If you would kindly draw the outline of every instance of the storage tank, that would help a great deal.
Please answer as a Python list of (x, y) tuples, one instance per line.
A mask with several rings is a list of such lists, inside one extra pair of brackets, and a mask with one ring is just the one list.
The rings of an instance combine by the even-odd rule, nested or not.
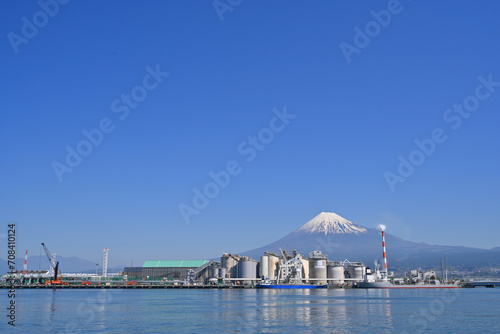
[(358, 280), (363, 280), (364, 278), (364, 274), (366, 271), (366, 267), (363, 265), (352, 265), (348, 267), (348, 272), (350, 276), (350, 278)]
[(230, 274), (230, 278), (237, 278), (238, 276), (238, 265), (237, 267), (238, 262), (235, 258), (231, 257), (228, 257), (226, 261), (226, 272)]
[[(314, 258), (310, 258), (309, 261), (309, 277), (312, 278), (311, 283), (314, 284), (326, 284), (327, 272), (327, 270), (326, 259), (320, 258), (321, 259)], [(316, 279), (326, 279), (324, 280), (314, 280)]]
[(212, 271), (211, 278), (217, 278), (219, 275), (219, 268), (215, 266), (214, 265), (211, 269)]
[(309, 279), (310, 276), (309, 271), (309, 261), (306, 259), (303, 258), (301, 259), (303, 272), (302, 274), (302, 278), (305, 280)]
[(328, 265), (327, 270), (327, 277), (332, 280), (329, 282), (336, 283), (344, 283), (344, 268), (342, 264), (334, 263)]
[(309, 281), (313, 284), (326, 284), (327, 282), (326, 277), (327, 279), (327, 256), (321, 253), (321, 251), (313, 251), (309, 256), (309, 276), (311, 280)]
[[(238, 262), (238, 278), (247, 279), (253, 279), (255, 280), (257, 276), (256, 268), (257, 266), (257, 262), (253, 260), (249, 259), (247, 260), (242, 260)], [(246, 280), (242, 283), (247, 284), (251, 284), (251, 282)]]
[(262, 277), (268, 277), (269, 273), (269, 257), (266, 255), (262, 256), (261, 255), (260, 267), (259, 276)]
[(279, 257), (271, 255), (269, 255), (269, 268), (268, 266), (269, 271), (267, 276), (272, 280), (277, 279), (278, 267), (280, 263), (280, 261)]
[(220, 268), (219, 273), (220, 277), (222, 278), (226, 278), (226, 269), (224, 268)]

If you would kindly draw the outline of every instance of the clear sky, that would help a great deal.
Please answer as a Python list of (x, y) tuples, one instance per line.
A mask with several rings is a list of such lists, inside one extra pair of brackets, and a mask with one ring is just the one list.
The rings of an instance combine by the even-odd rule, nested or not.
[[(331, 211), (366, 227), (387, 224), (387, 232), (412, 241), (488, 248), (500, 246), (500, 159), (499, 155), (500, 93), (500, 4), (496, 1), (245, 1), (105, 1), (46, 1), (10, 2), (4, 6), (1, 26), (0, 171), (0, 241), (5, 245), (8, 222), (18, 223), (17, 252), (39, 255), (41, 241), (60, 256), (74, 256), (100, 262), (103, 248), (108, 247), (110, 265), (138, 264), (148, 259), (204, 259), (218, 256), (225, 251), (236, 253), (259, 247), (283, 237), (323, 211)], [(209, 173), (218, 174), (218, 185)]]

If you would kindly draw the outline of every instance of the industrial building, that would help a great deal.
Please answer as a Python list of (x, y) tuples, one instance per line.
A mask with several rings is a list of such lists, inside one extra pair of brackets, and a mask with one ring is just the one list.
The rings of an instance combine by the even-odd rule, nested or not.
[(134, 279), (155, 279), (178, 280), (187, 280), (189, 271), (192, 270), (195, 275), (195, 279), (201, 277), (208, 276), (208, 269), (212, 261), (206, 260), (156, 260), (154, 261), (146, 261), (142, 267), (125, 267), (123, 273), (129, 280)]

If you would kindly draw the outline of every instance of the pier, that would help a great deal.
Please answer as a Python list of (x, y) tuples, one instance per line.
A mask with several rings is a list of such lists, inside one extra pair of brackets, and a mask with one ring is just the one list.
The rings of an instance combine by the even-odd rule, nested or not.
[(251, 289), (256, 287), (247, 285), (171, 285), (149, 284), (127, 285), (122, 284), (110, 285), (101, 285), (95, 284), (93, 285), (14, 285), (16, 286), (4, 285), (0, 286), (0, 288), (5, 289), (15, 288), (16, 289)]
[(478, 282), (469, 282), (463, 283), (463, 287), (466, 288), (471, 288), (482, 287), (491, 288), (500, 287), (500, 281), (482, 281)]

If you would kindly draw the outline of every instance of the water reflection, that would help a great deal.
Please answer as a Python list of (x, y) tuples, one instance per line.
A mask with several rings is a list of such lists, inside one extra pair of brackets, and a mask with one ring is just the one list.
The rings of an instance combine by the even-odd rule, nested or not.
[(220, 299), (214, 303), (218, 309), (214, 319), (218, 325), (222, 326), (232, 322), (236, 323), (236, 330), (257, 330), (265, 332), (277, 327), (284, 331), (307, 331), (316, 328), (329, 329), (337, 331), (343, 328), (347, 333), (352, 326), (372, 328), (375, 323), (379, 325), (379, 332), (391, 333), (394, 329), (392, 314), (391, 292), (387, 290), (346, 290), (342, 289), (328, 290), (278, 290), (266, 289), (264, 290), (236, 291), (222, 291), (217, 295)]
[[(320, 332), (351, 333), (363, 333), (367, 332), (386, 333), (422, 332), (427, 330), (435, 332), (452, 332), (452, 329), (468, 328), (460, 332), (473, 332), (479, 322), (493, 332), (498, 332), (498, 310), (498, 291), (487, 291), (483, 295), (479, 289), (462, 289), (458, 291), (372, 290), (353, 289), (309, 290), (260, 290), (256, 289), (190, 290), (66, 290), (44, 290), (22, 290), (17, 298), (19, 323), (23, 325), (21, 333), (144, 333), (251, 333), (255, 332), (272, 333), (316, 333)], [(4, 332), (0, 323), (0, 333)]]

